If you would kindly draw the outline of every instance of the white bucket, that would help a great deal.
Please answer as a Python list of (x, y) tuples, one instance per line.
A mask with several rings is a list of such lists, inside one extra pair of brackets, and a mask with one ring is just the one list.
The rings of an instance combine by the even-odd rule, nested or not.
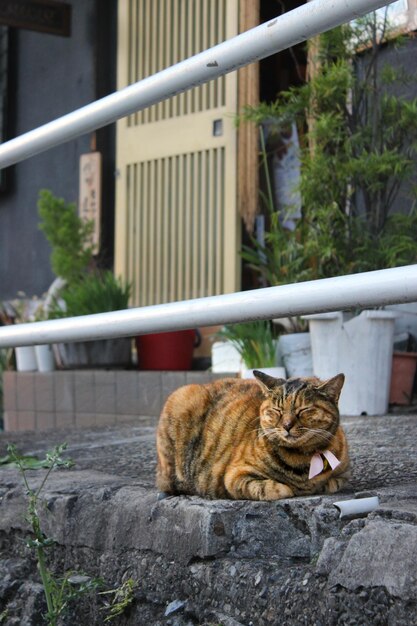
[(340, 413), (346, 415), (379, 415), (387, 413), (391, 376), (395, 314), (382, 310), (368, 310), (344, 322), (343, 313), (308, 316), (309, 321), (313, 356), (314, 374), (323, 380), (343, 372), (346, 378), (339, 402)]
[(16, 361), (16, 365), (17, 371), (24, 372), (37, 371), (37, 364), (35, 351), (34, 346), (22, 346), (15, 348)]
[(212, 371), (216, 373), (237, 373), (241, 371), (242, 363), (241, 355), (231, 342), (227, 341), (221, 341), (213, 343), (211, 352), (212, 360)]
[(37, 367), (40, 372), (50, 372), (55, 370), (55, 362), (53, 350), (52, 345), (46, 344), (36, 345), (35, 348), (36, 359), (37, 363)]

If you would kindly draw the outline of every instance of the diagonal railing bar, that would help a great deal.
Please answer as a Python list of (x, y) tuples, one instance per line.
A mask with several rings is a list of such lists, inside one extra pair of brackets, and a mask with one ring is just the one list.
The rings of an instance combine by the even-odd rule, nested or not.
[(100, 128), (136, 111), (143, 109), (193, 87), (204, 83), (258, 60), (302, 42), (313, 36), (393, 2), (395, 0), (313, 0), (297, 8), (246, 32), (211, 48), (160, 72), (9, 141), (0, 146), (0, 169), (8, 166), (86, 133)]
[(366, 308), (395, 303), (417, 301), (417, 265), (351, 275), (223, 295), (107, 313), (10, 326), (0, 328), (0, 347), (32, 345), (65, 341), (78, 341), (118, 337), (191, 328), (258, 319), (264, 319), (356, 308)]
[[(9, 326), (0, 328), (0, 347), (8, 347), (52, 343), (60, 341), (79, 341), (119, 337), (236, 322), (347, 309), (380, 306), (392, 303), (417, 301), (417, 265), (295, 284), (114, 312)], [(296, 44), (345, 22), (388, 4), (395, 0), (313, 0), (300, 7), (139, 82), (12, 140), (0, 146), (0, 167), (5, 167), (90, 131), (94, 130), (141, 109)]]

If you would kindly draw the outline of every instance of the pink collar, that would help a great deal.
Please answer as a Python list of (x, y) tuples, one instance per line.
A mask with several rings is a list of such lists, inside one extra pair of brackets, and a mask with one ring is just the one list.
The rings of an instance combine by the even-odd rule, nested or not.
[(316, 476), (322, 472), (324, 468), (324, 464), (323, 457), (327, 460), (333, 471), (341, 463), (333, 453), (329, 450), (325, 450), (314, 454), (311, 460), (309, 474), (308, 478), (311, 479)]

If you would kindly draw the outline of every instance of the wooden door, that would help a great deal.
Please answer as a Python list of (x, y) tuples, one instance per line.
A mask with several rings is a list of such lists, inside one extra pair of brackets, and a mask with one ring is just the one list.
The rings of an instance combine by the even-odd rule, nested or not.
[[(117, 153), (115, 273), (133, 283), (132, 305), (140, 306), (231, 292), (239, 288), (239, 266), (240, 224), (236, 203), (236, 139), (235, 116), (237, 109), (237, 77), (235, 72), (124, 118), (117, 125)], [(238, 0), (118, 0), (118, 89), (122, 88), (213, 45), (238, 34)]]

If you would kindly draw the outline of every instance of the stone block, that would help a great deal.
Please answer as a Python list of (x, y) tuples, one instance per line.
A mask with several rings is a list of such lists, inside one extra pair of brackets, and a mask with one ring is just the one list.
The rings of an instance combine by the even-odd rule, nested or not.
[(417, 579), (416, 574), (417, 552), (417, 527), (411, 524), (403, 523), (388, 523), (377, 520), (370, 520), (362, 530), (352, 536), (337, 567), (331, 573), (329, 577), (330, 586), (340, 585), (349, 590), (354, 591), (360, 588), (379, 587), (385, 587), (390, 594), (400, 598), (405, 601), (411, 601), (417, 597)]
[(55, 412), (48, 412), (36, 412), (36, 430), (50, 430), (56, 427)]
[(15, 411), (17, 407), (16, 388), (17, 386), (16, 381), (17, 377), (17, 373), (13, 372), (5, 371), (3, 374), (3, 402), (5, 411)]
[(138, 415), (138, 372), (134, 371), (121, 371), (116, 373), (116, 415)]
[(98, 427), (102, 427), (106, 426), (113, 425), (116, 423), (116, 416), (115, 414), (105, 413), (96, 413), (96, 424)]
[(55, 382), (54, 388), (55, 394), (55, 410), (58, 412), (73, 412), (75, 408), (74, 395), (74, 372), (54, 372)]
[(96, 371), (94, 374), (95, 396), (95, 411), (99, 414), (109, 414), (114, 416), (116, 409), (116, 371)]
[(34, 375), (33, 373), (19, 372), (16, 377), (16, 407), (18, 411), (34, 411), (35, 407)]
[(19, 431), (34, 430), (36, 429), (36, 417), (34, 411), (20, 411), (17, 413), (18, 423), (17, 427)]
[[(223, 501), (208, 502), (196, 497), (172, 497), (158, 502), (156, 492), (133, 485), (125, 485), (115, 491), (108, 489), (105, 495), (97, 485), (92, 489), (78, 489), (78, 498), (66, 512), (66, 503), (60, 501), (64, 495), (54, 500), (54, 516), (48, 518), (53, 538), (58, 540), (62, 532), (67, 543), (103, 551), (110, 549), (116, 552), (126, 552), (130, 550), (151, 551), (155, 554), (162, 554), (164, 558), (186, 564), (193, 560), (230, 556), (234, 558), (270, 558), (274, 557), (304, 559), (310, 559), (310, 538), (303, 527), (299, 528), (299, 518), (288, 515), (279, 504)], [(54, 495), (50, 486), (49, 492), (50, 498)], [(86, 482), (90, 473), (84, 472)], [(59, 507), (63, 507), (61, 514), (57, 513)]]
[(78, 428), (88, 428), (96, 425), (96, 414), (94, 413), (78, 413), (78, 411), (75, 415), (75, 426)]
[(75, 416), (73, 412), (58, 412), (60, 413), (56, 413), (56, 428), (59, 429), (65, 429), (73, 427), (75, 424)]
[(83, 413), (91, 413), (95, 412), (95, 402), (94, 371), (76, 371), (74, 374), (74, 390), (75, 410), (76, 414)]
[(39, 373), (41, 372), (34, 374), (35, 400), (35, 407), (37, 411), (50, 412), (55, 410), (54, 378), (54, 373)]
[(211, 373), (207, 371), (190, 371), (186, 373), (186, 384), (205, 384), (211, 382)]
[(238, 378), (239, 376), (236, 372), (232, 372), (228, 373), (229, 372), (223, 372), (219, 373), (211, 372), (210, 376), (212, 381), (227, 378)]
[(316, 569), (317, 573), (324, 575), (329, 575), (334, 568), (338, 566), (342, 558), (347, 543), (335, 537), (331, 537), (326, 539), (318, 559)]
[(161, 373), (157, 371), (153, 372), (149, 371), (145, 372), (139, 372), (138, 397), (138, 406), (137, 410), (139, 415), (146, 415), (157, 416), (160, 414), (162, 407), (161, 382)]
[(162, 402), (164, 403), (170, 394), (177, 389), (187, 384), (186, 381), (186, 372), (174, 372), (161, 372), (162, 398)]
[(18, 429), (18, 414), (16, 411), (8, 410), (4, 412), (4, 429), (6, 432), (17, 431)]

